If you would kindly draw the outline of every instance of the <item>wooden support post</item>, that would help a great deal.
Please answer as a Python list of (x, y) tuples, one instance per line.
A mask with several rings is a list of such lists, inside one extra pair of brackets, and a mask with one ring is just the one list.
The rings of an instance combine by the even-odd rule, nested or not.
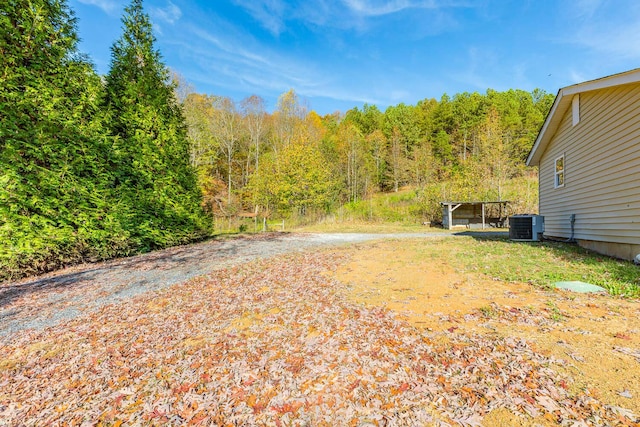
[(463, 205), (461, 204), (457, 204), (457, 205), (453, 207), (450, 205), (448, 205), (449, 215), (449, 228), (450, 230), (453, 229), (453, 214), (452, 216), (453, 211)]

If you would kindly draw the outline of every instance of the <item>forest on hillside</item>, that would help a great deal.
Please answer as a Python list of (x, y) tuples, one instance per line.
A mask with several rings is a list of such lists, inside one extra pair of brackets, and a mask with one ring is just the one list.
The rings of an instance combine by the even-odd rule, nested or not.
[(0, 11), (0, 242), (0, 281), (46, 271), (79, 262), (101, 260), (193, 241), (236, 226), (238, 215), (249, 213), (273, 219), (317, 220), (343, 206), (354, 207), (380, 193), (394, 193), (406, 188), (412, 207), (410, 220), (435, 220), (441, 200), (511, 200), (514, 211), (535, 211), (537, 202), (536, 172), (524, 166), (524, 160), (554, 99), (542, 90), (458, 94), (420, 101), (415, 105), (398, 104), (382, 111), (373, 105), (322, 116), (311, 110), (293, 89), (282, 94), (272, 112), (257, 94), (241, 100), (195, 92), (179, 75), (168, 69), (155, 45), (152, 26), (141, 0), (132, 0), (122, 16), (122, 36), (112, 44), (110, 71), (103, 77), (96, 72), (90, 58), (78, 51), (76, 18), (64, 0), (14, 0)]
[(321, 217), (342, 204), (356, 204), (381, 192), (396, 192), (403, 187), (411, 189), (415, 208), (411, 220), (436, 220), (440, 217), (439, 202), (446, 200), (509, 200), (513, 211), (532, 212), (537, 210), (537, 175), (535, 169), (525, 168), (525, 160), (555, 97), (540, 90), (529, 92), (521, 90), (474, 92), (423, 100), (414, 105), (397, 104), (381, 111), (375, 104), (323, 116), (309, 110), (293, 89), (281, 94), (274, 112), (267, 112), (264, 100), (255, 94), (238, 102), (226, 97), (193, 93), (186, 83), (178, 85), (186, 118), (191, 146), (190, 161), (197, 172), (206, 208), (217, 219), (230, 218), (243, 211), (258, 212), (261, 216), (283, 218)]

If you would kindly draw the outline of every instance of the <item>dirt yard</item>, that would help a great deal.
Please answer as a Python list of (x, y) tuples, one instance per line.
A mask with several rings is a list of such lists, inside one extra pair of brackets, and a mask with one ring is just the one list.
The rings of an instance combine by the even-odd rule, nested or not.
[(587, 295), (545, 290), (521, 283), (506, 283), (452, 264), (437, 245), (438, 239), (454, 246), (468, 241), (451, 236), (406, 236), (401, 240), (388, 236), (352, 235), (275, 235), (193, 245), (98, 265), (83, 266), (34, 279), (0, 286), (0, 425), (73, 425), (324, 426), (347, 425), (357, 427), (384, 426), (640, 426), (640, 302), (601, 295)]
[[(390, 241), (369, 245), (354, 252), (350, 262), (340, 267), (336, 274), (337, 279), (350, 284), (349, 296), (351, 300), (368, 305), (385, 307), (400, 314), (414, 326), (438, 333), (443, 342), (448, 341), (452, 334), (478, 334), (503, 337), (518, 337), (530, 342), (534, 350), (568, 362), (560, 370), (573, 378), (568, 390), (574, 393), (585, 392), (597, 397), (604, 403), (628, 408), (640, 414), (640, 304), (636, 301), (630, 301), (599, 294), (584, 294), (555, 290), (544, 290), (524, 283), (507, 283), (464, 271), (460, 268), (420, 255), (426, 242), (412, 241)], [(485, 426), (514, 425), (513, 415), (500, 410), (487, 416), (484, 422)], [(531, 420), (532, 426), (544, 420)]]

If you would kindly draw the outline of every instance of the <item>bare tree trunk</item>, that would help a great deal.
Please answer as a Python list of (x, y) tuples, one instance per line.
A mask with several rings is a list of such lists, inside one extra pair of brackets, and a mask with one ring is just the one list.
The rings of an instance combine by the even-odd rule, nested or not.
[(231, 205), (231, 201), (232, 183), (231, 179), (232, 179), (231, 175), (232, 165), (232, 158), (231, 151), (229, 151), (227, 161), (228, 159), (228, 205)]

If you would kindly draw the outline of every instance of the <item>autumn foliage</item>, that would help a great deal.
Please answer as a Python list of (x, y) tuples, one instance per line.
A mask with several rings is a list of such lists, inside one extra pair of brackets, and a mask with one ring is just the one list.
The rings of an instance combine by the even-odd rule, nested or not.
[(524, 160), (551, 104), (553, 97), (539, 90), (528, 92), (517, 90), (498, 92), (489, 89), (486, 94), (464, 93), (450, 98), (444, 94), (440, 101), (426, 99), (414, 105), (389, 106), (384, 112), (371, 105), (323, 116), (309, 110), (293, 89), (281, 95), (273, 113), (266, 112), (264, 100), (254, 95), (239, 102), (240, 109), (232, 99), (194, 93), (189, 94), (184, 103), (189, 128), (192, 164), (199, 169), (203, 189), (208, 175), (227, 182), (217, 199), (226, 198), (229, 212), (249, 211), (282, 218), (298, 218), (312, 213), (326, 215), (345, 203), (355, 206), (382, 192), (397, 192), (402, 188), (413, 188), (411, 220), (418, 223), (439, 218), (438, 203), (443, 200), (509, 200), (515, 212), (535, 212), (537, 204), (537, 191), (532, 183), (536, 178), (535, 171), (524, 166)]
[[(126, 303), (107, 305), (81, 317), (41, 331), (33, 330), (9, 335), (0, 346), (0, 418), (8, 424), (41, 425), (124, 425), (139, 424), (303, 426), (364, 425), (447, 425), (480, 426), (489, 412), (504, 411), (514, 419), (560, 425), (636, 425), (637, 417), (628, 409), (603, 403), (592, 389), (574, 391), (573, 368), (568, 362), (542, 354), (527, 341), (511, 334), (460, 332), (453, 328), (440, 334), (413, 327), (387, 309), (353, 303), (346, 296), (350, 286), (326, 275), (346, 261), (342, 252), (308, 253), (251, 263), (211, 273), (159, 292), (150, 292), (128, 299)], [(549, 320), (540, 312), (520, 311), (503, 315), (518, 316), (512, 322), (513, 327), (534, 322), (542, 328)], [(27, 312), (38, 302), (26, 299), (15, 305)], [(483, 322), (478, 312), (473, 323)]]
[(554, 98), (542, 90), (470, 93), (423, 100), (414, 105), (399, 104), (383, 110), (366, 104), (343, 113), (320, 115), (309, 108), (304, 99), (292, 89), (282, 94), (270, 112), (264, 100), (255, 94), (238, 101), (223, 96), (195, 93), (163, 64), (160, 52), (156, 50), (151, 24), (140, 0), (133, 0), (125, 10), (121, 37), (113, 43), (111, 67), (104, 79), (97, 75), (89, 60), (78, 52), (75, 19), (65, 1), (10, 1), (0, 16), (0, 52), (4, 66), (0, 79), (1, 126), (0, 191), (0, 280), (51, 270), (68, 264), (99, 260), (184, 243), (211, 235), (212, 229), (239, 229), (235, 219), (247, 213), (273, 219), (315, 219), (333, 213), (342, 206), (371, 220), (375, 215), (364, 204), (376, 194), (411, 189), (408, 214), (378, 215), (379, 220), (402, 218), (419, 223), (438, 219), (438, 203), (443, 200), (511, 200), (514, 212), (534, 212), (537, 204), (536, 174), (522, 163)]

